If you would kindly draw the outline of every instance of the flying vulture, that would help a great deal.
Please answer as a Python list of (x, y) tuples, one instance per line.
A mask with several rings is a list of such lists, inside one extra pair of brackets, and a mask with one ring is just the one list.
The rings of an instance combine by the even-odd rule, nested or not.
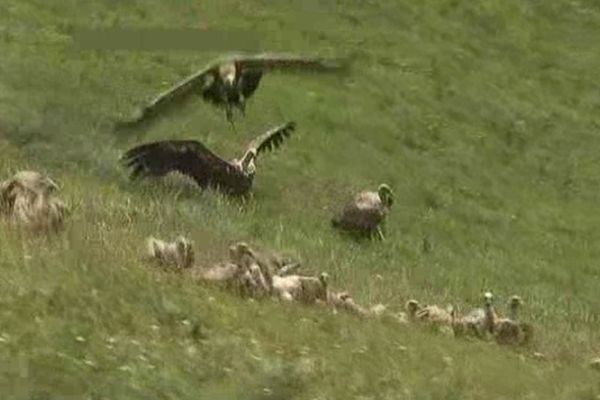
[(339, 215), (334, 216), (331, 221), (335, 228), (362, 235), (370, 235), (377, 234), (382, 240), (384, 237), (381, 229), (381, 225), (385, 219), (393, 203), (393, 193), (388, 184), (380, 184), (377, 192), (369, 191), (364, 191), (355, 196), (352, 202), (346, 205)]
[(312, 57), (307, 57), (285, 54), (258, 54), (233, 56), (217, 59), (201, 70), (185, 78), (158, 95), (142, 108), (136, 117), (130, 121), (119, 123), (118, 126), (131, 127), (145, 121), (173, 105), (192, 98), (192, 93), (201, 96), (204, 101), (225, 109), (227, 119), (233, 126), (233, 109), (237, 107), (244, 116), (246, 100), (252, 96), (257, 89), (264, 73), (273, 70), (310, 70), (320, 72), (333, 72), (342, 70), (346, 65), (338, 60)]
[(256, 157), (263, 152), (279, 147), (286, 137), (290, 136), (295, 129), (296, 123), (292, 121), (273, 128), (251, 141), (248, 145), (243, 156), (239, 159), (225, 160), (213, 153), (200, 142), (193, 140), (171, 140), (159, 141), (140, 145), (131, 149), (124, 154), (122, 161), (127, 167), (132, 168), (131, 177), (135, 178), (139, 176), (163, 176), (170, 172), (177, 172), (189, 176), (202, 188), (208, 187), (219, 190), (227, 194), (235, 196), (247, 194), (251, 189), (256, 169), (255, 162)]

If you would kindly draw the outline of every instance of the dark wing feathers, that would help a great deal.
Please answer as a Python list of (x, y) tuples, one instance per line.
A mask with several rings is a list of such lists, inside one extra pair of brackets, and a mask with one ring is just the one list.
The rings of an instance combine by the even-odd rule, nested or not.
[(254, 55), (237, 55), (219, 59), (214, 61), (202, 70), (191, 75), (178, 82), (155, 97), (144, 106), (140, 110), (136, 116), (130, 120), (117, 122), (116, 128), (130, 128), (148, 120), (162, 111), (182, 102), (190, 98), (193, 93), (201, 95), (207, 101), (218, 103), (216, 89), (213, 83), (218, 77), (220, 66), (224, 63), (235, 63), (239, 69), (240, 89), (243, 96), (248, 99), (257, 89), (264, 73), (273, 70), (307, 71), (326, 72), (343, 72), (349, 67), (348, 61), (337, 58), (307, 57), (290, 54), (273, 54), (265, 53)]
[(263, 75), (263, 71), (259, 69), (249, 69), (247, 70), (242, 70), (240, 78), (240, 86), (242, 95), (246, 98), (249, 98), (255, 92), (259, 85), (261, 79)]
[(173, 171), (179, 172), (192, 178), (202, 186), (208, 183), (213, 178), (229, 173), (232, 168), (230, 164), (213, 153), (198, 141), (186, 140), (166, 140), (139, 145), (127, 151), (121, 161), (128, 167), (132, 169), (132, 178), (142, 175), (151, 176), (161, 176)]
[(341, 59), (326, 58), (320, 57), (311, 57), (288, 54), (270, 54), (266, 53), (264, 54), (234, 57), (233, 60), (243, 69), (278, 70), (310, 70), (323, 72), (330, 71), (337, 71), (347, 68), (346, 62)]
[(247, 151), (254, 149), (258, 155), (262, 152), (278, 148), (285, 139), (289, 137), (296, 127), (296, 124), (293, 120), (284, 124), (271, 129), (265, 133), (255, 138), (247, 147)]
[(282, 70), (298, 72), (302, 71), (325, 72), (341, 72), (346, 70), (349, 64), (345, 61), (340, 59), (331, 59), (312, 57), (306, 57), (288, 54), (259, 54), (257, 55), (233, 57), (228, 60), (235, 62), (240, 69), (240, 85), (242, 94), (245, 98), (249, 98), (257, 89), (264, 73), (269, 71), (278, 70)]

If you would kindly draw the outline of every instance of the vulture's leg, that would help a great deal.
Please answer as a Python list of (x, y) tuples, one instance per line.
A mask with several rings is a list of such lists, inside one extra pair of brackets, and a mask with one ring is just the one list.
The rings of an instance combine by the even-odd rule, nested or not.
[(235, 129), (235, 125), (233, 119), (233, 111), (232, 107), (230, 103), (226, 103), (225, 107), (226, 117), (227, 120), (231, 125), (234, 131), (234, 132), (238, 133), (237, 132)]
[(237, 134), (237, 131), (236, 126), (234, 122), (232, 113), (231, 109), (228, 109), (227, 112), (228, 112), (227, 117), (227, 119), (232, 128), (233, 132)]
[(385, 238), (382, 231), (381, 227), (378, 226), (377, 229), (377, 236), (378, 236), (380, 240), (385, 240)]
[(237, 134), (237, 130), (234, 122), (232, 121), (234, 120), (230, 120), (229, 122), (235, 134)]
[(240, 99), (238, 103), (238, 107), (242, 116), (245, 117), (245, 109), (246, 105), (244, 96), (241, 93), (240, 95)]

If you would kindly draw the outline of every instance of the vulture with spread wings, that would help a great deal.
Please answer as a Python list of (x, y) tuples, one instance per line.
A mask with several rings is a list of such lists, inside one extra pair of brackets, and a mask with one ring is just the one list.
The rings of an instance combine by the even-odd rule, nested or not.
[(168, 140), (149, 143), (140, 145), (131, 149), (124, 154), (122, 160), (126, 166), (132, 169), (131, 177), (135, 178), (139, 176), (163, 176), (170, 172), (178, 172), (190, 177), (202, 188), (210, 187), (230, 195), (245, 195), (250, 191), (256, 170), (255, 159), (260, 153), (279, 147), (285, 138), (289, 137), (296, 127), (296, 123), (292, 121), (276, 127), (257, 137), (249, 143), (243, 156), (239, 159), (225, 160), (213, 153), (200, 142), (192, 140)]
[(252, 96), (257, 89), (265, 72), (277, 70), (330, 72), (337, 72), (347, 67), (346, 63), (336, 59), (297, 56), (286, 54), (257, 54), (259, 55), (235, 56), (219, 59), (211, 63), (202, 70), (187, 77), (157, 96), (141, 109), (137, 116), (130, 121), (120, 122), (117, 126), (126, 127), (133, 127), (145, 121), (171, 107), (199, 95), (204, 100), (214, 105), (225, 109), (227, 120), (233, 125), (233, 109), (237, 107), (244, 116), (246, 100)]

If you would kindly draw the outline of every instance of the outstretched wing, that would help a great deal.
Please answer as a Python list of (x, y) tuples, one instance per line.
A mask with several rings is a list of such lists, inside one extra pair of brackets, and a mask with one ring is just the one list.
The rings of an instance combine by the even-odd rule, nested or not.
[(218, 71), (214, 62), (203, 69), (181, 80), (166, 90), (156, 96), (138, 111), (138, 115), (131, 120), (122, 122), (118, 125), (128, 127), (136, 125), (177, 104), (180, 104), (190, 98), (193, 93), (200, 94), (209, 89), (216, 78)]
[(242, 93), (245, 98), (249, 98), (256, 90), (264, 73), (275, 70), (295, 72), (311, 71), (314, 72), (342, 72), (346, 70), (349, 64), (346, 60), (329, 58), (309, 57), (290, 54), (273, 54), (266, 53), (262, 54), (243, 56), (233, 56), (229, 60), (235, 62), (240, 71), (240, 85)]
[(213, 153), (198, 141), (188, 140), (167, 140), (144, 144), (133, 148), (127, 151), (122, 158), (122, 162), (128, 167), (132, 169), (131, 177), (135, 178), (139, 176), (161, 176), (174, 171), (181, 173), (190, 177), (203, 187), (213, 184), (218, 184), (226, 182), (239, 174), (233, 166)]
[(260, 69), (246, 69), (241, 71), (239, 83), (241, 92), (244, 98), (250, 98), (257, 89), (263, 75), (263, 71)]
[(235, 61), (242, 71), (247, 70), (260, 70), (264, 71), (277, 70), (284, 70), (297, 71), (308, 70), (322, 72), (338, 72), (343, 70), (348, 66), (347, 61), (339, 58), (335, 58), (313, 57), (290, 54), (263, 53), (254, 55), (232, 57), (232, 61)]
[(257, 155), (265, 151), (274, 149), (279, 147), (284, 140), (289, 137), (296, 127), (295, 121), (291, 121), (271, 129), (265, 133), (255, 138), (247, 147), (246, 151), (254, 150)]

